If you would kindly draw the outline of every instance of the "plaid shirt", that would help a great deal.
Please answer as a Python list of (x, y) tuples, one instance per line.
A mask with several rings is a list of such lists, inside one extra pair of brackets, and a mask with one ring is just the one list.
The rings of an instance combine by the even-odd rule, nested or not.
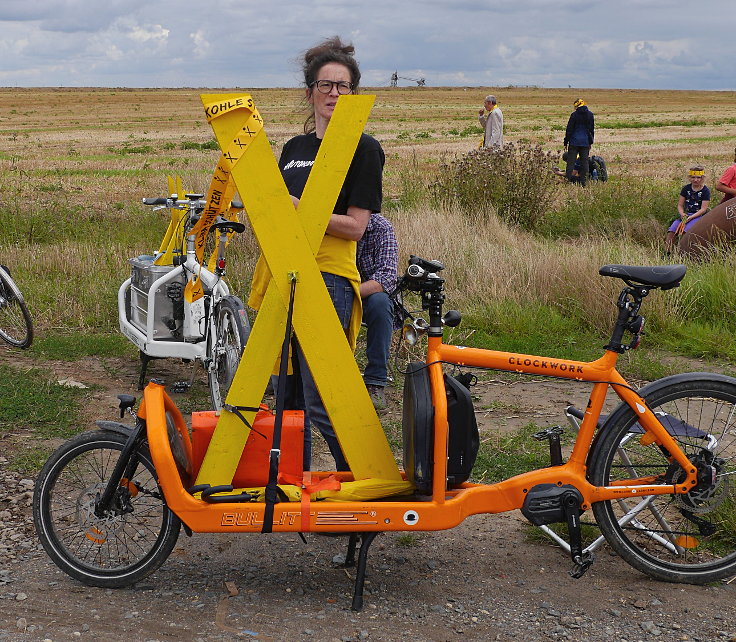
[(390, 222), (380, 214), (372, 213), (370, 219), (363, 236), (357, 243), (356, 262), (362, 282), (373, 280), (377, 281), (383, 288), (385, 292), (390, 294), (395, 289), (397, 281), (398, 259), (398, 247), (393, 228)]

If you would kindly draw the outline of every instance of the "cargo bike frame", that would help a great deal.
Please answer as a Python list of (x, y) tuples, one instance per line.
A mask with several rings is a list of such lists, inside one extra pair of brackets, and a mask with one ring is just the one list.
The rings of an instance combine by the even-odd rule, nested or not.
[[(357, 563), (352, 609), (360, 610), (368, 550), (377, 533), (429, 531), (453, 528), (471, 515), (519, 510), (535, 525), (566, 524), (573, 577), (580, 577), (593, 561), (592, 549), (583, 549), (579, 516), (591, 509), (606, 541), (632, 566), (660, 580), (703, 584), (736, 574), (736, 541), (733, 535), (734, 503), (733, 475), (736, 470), (736, 379), (714, 374), (694, 373), (664, 378), (636, 391), (615, 369), (619, 355), (637, 346), (645, 323), (639, 312), (643, 298), (652, 290), (676, 288), (685, 274), (685, 266), (642, 267), (619, 265), (603, 266), (600, 275), (624, 279), (614, 330), (601, 358), (588, 362), (444, 344), (442, 326), (459, 324), (460, 314), (452, 310), (443, 315), (444, 289), (441, 263), (412, 257), (399, 289), (418, 293), (429, 321), (414, 320), (411, 330), (428, 334), (426, 361), (409, 369), (404, 394), (405, 479), (414, 484), (415, 492), (368, 501), (327, 502), (312, 497), (308, 486), (329, 480), (352, 482), (351, 472), (305, 471), (299, 501), (265, 502), (262, 494), (229, 486), (192, 485), (192, 448), (186, 421), (159, 381), (148, 383), (138, 413), (133, 413), (134, 398), (121, 397), (121, 409), (135, 415), (135, 425), (99, 421), (99, 431), (78, 436), (60, 448), (45, 465), (35, 486), (34, 517), (41, 542), (55, 563), (72, 576), (92, 586), (126, 586), (160, 567), (174, 546), (181, 523), (187, 532), (259, 533), (263, 532), (334, 533), (349, 535), (346, 565)], [(448, 469), (448, 446), (454, 430), (467, 430), (467, 426), (450, 426), (444, 364), (544, 376), (589, 383), (592, 387), (569, 458), (563, 460), (557, 430), (540, 436), (550, 442), (550, 465), (488, 485), (454, 480)], [(622, 402), (605, 420), (602, 411), (609, 387)], [(410, 450), (417, 441), (430, 444), (428, 461)], [(430, 399), (422, 401), (416, 379), (425, 376)]]
[[(159, 358), (177, 358), (201, 363), (207, 373), (212, 407), (219, 410), (222, 406), (250, 331), (250, 324), (243, 302), (231, 293), (225, 279), (225, 248), (230, 235), (244, 231), (244, 223), (219, 217), (209, 230), (217, 236), (217, 246), (210, 266), (199, 264), (195, 251), (195, 237), (192, 230), (206, 205), (202, 194), (189, 193), (180, 199), (175, 193), (170, 197), (144, 198), (142, 204), (160, 209), (167, 208), (172, 212), (172, 220), (161, 250), (153, 255), (144, 255), (130, 259), (132, 276), (121, 284), (118, 293), (118, 314), (120, 331), (139, 349), (141, 364), (138, 388), (144, 388), (149, 361)], [(197, 279), (203, 288), (203, 296), (193, 301), (187, 300), (186, 285)], [(167, 241), (174, 249), (170, 251), (170, 262), (160, 261)], [(242, 209), (242, 203), (234, 202), (233, 209)]]

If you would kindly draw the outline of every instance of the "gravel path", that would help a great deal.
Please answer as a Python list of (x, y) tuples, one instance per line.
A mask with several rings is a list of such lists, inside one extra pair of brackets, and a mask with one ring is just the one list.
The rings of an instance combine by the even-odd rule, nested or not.
[[(87, 587), (69, 578), (52, 564), (34, 536), (30, 514), (33, 480), (7, 470), (7, 459), (0, 455), (0, 641), (129, 640), (133, 641), (310, 640), (342, 641), (375, 640), (550, 640), (635, 642), (641, 640), (736, 640), (736, 583), (697, 587), (656, 582), (630, 568), (604, 546), (598, 551), (596, 562), (584, 577), (576, 581), (567, 574), (571, 564), (566, 554), (542, 538), (530, 538), (531, 528), (519, 513), (471, 517), (451, 531), (413, 535), (383, 534), (376, 539), (369, 554), (364, 609), (359, 614), (350, 610), (354, 571), (336, 566), (345, 552), (346, 539), (307, 535), (306, 546), (296, 534), (252, 535), (181, 535), (173, 554), (156, 573), (129, 589), (108, 590)], [(538, 415), (546, 401), (557, 407), (568, 402), (567, 391), (546, 382), (526, 391), (496, 383), (484, 387), (501, 410), (484, 411), (481, 424), (514, 424)], [(89, 418), (112, 404), (115, 393), (126, 391), (135, 374), (115, 363), (119, 379), (110, 376), (110, 363), (102, 375), (87, 361), (57, 373), (81, 381), (106, 381), (107, 389), (90, 397)], [(0, 434), (0, 454), (33, 442), (29, 428), (19, 427), (10, 434)], [(401, 413), (394, 393), (386, 417), (395, 420)], [(488, 407), (488, 398), (480, 398), (479, 408)]]
[(171, 557), (158, 572), (130, 589), (107, 590), (83, 586), (57, 570), (36, 542), (30, 519), (30, 481), (7, 471), (0, 476), (0, 641), (85, 639), (90, 640), (336, 640), (573, 640), (588, 641), (685, 640), (736, 640), (735, 585), (692, 587), (655, 582), (634, 571), (604, 549), (589, 572), (580, 581), (568, 577), (569, 560), (555, 546), (529, 541), (528, 528), (519, 514), (472, 517), (453, 530), (408, 538), (393, 534), (379, 536), (370, 551), (364, 610), (358, 614), (350, 611), (353, 571), (335, 566), (344, 553), (345, 538), (309, 536), (305, 546), (296, 535), (182, 535)]

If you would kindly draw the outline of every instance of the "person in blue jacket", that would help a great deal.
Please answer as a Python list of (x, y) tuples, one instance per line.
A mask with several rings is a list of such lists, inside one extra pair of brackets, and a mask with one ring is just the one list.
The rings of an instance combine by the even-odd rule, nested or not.
[[(574, 103), (575, 110), (569, 118), (563, 143), (567, 151), (566, 177), (568, 181), (585, 185), (588, 177), (590, 149), (594, 141), (594, 116), (583, 100), (579, 98)], [(580, 168), (578, 177), (573, 175), (573, 170), (578, 159)]]

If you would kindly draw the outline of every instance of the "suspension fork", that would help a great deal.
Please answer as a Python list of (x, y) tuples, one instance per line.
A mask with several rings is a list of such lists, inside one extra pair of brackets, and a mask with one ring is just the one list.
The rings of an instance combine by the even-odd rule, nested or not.
[(135, 426), (128, 437), (102, 494), (97, 499), (94, 512), (97, 517), (104, 517), (111, 508), (117, 491), (123, 479), (130, 480), (139, 462), (138, 454), (140, 447), (146, 436), (146, 422), (137, 416)]

